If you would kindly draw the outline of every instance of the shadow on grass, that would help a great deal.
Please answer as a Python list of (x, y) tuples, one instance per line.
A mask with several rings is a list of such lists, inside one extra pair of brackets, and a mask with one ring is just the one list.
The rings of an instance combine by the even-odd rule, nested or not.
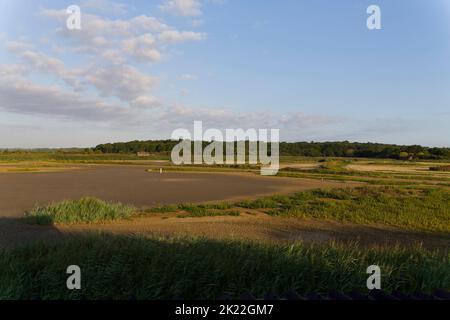
[(53, 226), (54, 224), (54, 217), (53, 217), (49, 215), (44, 215), (36, 216), (26, 215), (26, 216), (20, 219), (23, 223), (31, 225), (48, 226)]
[[(71, 234), (52, 242), (35, 242), (0, 253), (0, 299), (28, 299), (34, 295), (44, 299), (127, 299), (131, 294), (139, 299), (168, 299), (178, 296), (189, 299), (201, 299), (214, 298), (222, 292), (232, 297), (239, 297), (242, 293), (250, 291), (257, 296), (262, 296), (269, 291), (281, 295), (290, 290), (303, 293), (313, 291), (325, 293), (334, 290), (349, 291), (353, 290), (366, 291), (367, 267), (374, 264), (379, 265), (383, 273), (383, 289), (390, 291), (397, 289), (408, 293), (417, 290), (431, 291), (448, 285), (450, 278), (450, 263), (448, 255), (417, 248), (366, 249), (355, 244), (340, 245), (334, 244), (311, 246), (300, 243), (280, 245), (195, 238), (147, 238), (135, 236), (115, 236), (108, 234)], [(82, 273), (82, 290), (71, 291), (66, 288), (67, 268), (71, 265), (79, 265)]]
[(310, 226), (306, 221), (303, 225), (292, 225), (287, 229), (284, 227), (277, 228), (275, 225), (266, 231), (267, 237), (273, 239), (291, 241), (302, 241), (306, 243), (325, 243), (332, 241), (344, 244), (349, 243), (357, 242), (363, 247), (391, 247), (397, 245), (404, 247), (413, 247), (420, 246), (432, 250), (438, 249), (444, 252), (450, 252), (450, 235), (446, 233), (431, 233), (409, 230), (405, 230), (383, 226), (360, 225), (340, 223), (333, 223), (324, 227), (317, 225)]
[(14, 218), (0, 217), (0, 249), (5, 248), (13, 248), (30, 242), (43, 241), (47, 240), (52, 241), (62, 239), (63, 235), (60, 231), (55, 228), (52, 221), (41, 221), (43, 225), (31, 225), (25, 222), (23, 218)]

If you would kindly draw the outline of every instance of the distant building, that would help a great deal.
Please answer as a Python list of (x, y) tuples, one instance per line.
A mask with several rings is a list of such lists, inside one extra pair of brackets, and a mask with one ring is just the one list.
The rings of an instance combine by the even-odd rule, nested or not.
[(137, 156), (140, 157), (145, 157), (150, 156), (150, 153), (148, 152), (137, 152)]

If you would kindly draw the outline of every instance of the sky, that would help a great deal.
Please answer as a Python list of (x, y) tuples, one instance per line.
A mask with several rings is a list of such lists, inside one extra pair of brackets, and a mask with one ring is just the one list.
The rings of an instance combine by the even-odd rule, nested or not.
[[(240, 0), (79, 0), (0, 0), (0, 148), (87, 147), (109, 142), (169, 138), (175, 129), (184, 128), (193, 131), (194, 121), (203, 121), (203, 128), (279, 129), (283, 141), (354, 141), (450, 147), (450, 0), (266, 0), (262, 1)], [(65, 11), (72, 4), (81, 8), (81, 30), (69, 30), (65, 24), (70, 15)], [(381, 16), (381, 30), (367, 29), (368, 5), (379, 5)]]

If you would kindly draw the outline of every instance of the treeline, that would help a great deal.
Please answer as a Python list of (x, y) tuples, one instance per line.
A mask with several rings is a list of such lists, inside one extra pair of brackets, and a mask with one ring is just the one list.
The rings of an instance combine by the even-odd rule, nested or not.
[(151, 140), (149, 141), (138, 141), (124, 142), (101, 144), (94, 148), (94, 152), (99, 151), (103, 153), (135, 153), (139, 152), (158, 153), (167, 153), (171, 151), (180, 141), (168, 140)]
[(323, 156), (330, 157), (354, 157), (377, 158), (408, 159), (450, 159), (450, 148), (432, 148), (415, 145), (408, 146), (371, 143), (353, 143), (346, 141), (342, 142), (306, 142), (284, 143), (280, 143), (280, 155), (310, 156), (317, 157)]
[[(280, 156), (287, 156), (326, 157), (357, 157), (372, 158), (413, 159), (450, 159), (450, 148), (430, 148), (417, 145), (407, 146), (372, 143), (360, 143), (345, 141), (341, 142), (280, 142)], [(180, 141), (168, 140), (153, 140), (149, 141), (135, 141), (103, 144), (96, 146), (93, 150), (94, 152), (109, 153), (136, 153), (140, 152), (157, 153), (170, 153), (173, 148)], [(205, 147), (210, 142), (202, 142)]]

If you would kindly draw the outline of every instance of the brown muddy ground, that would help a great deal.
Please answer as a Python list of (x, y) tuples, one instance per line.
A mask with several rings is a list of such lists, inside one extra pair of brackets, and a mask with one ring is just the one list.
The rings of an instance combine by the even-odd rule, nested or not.
[(140, 208), (166, 204), (185, 203), (196, 203), (201, 202), (244, 199), (275, 193), (285, 193), (325, 187), (337, 187), (350, 184), (315, 180), (272, 177), (264, 177), (254, 174), (209, 173), (189, 172), (146, 172), (146, 166), (85, 166), (77, 170), (56, 172), (14, 173), (0, 173), (0, 217), (19, 217), (36, 205), (45, 205), (51, 202), (90, 196), (110, 201), (117, 201), (135, 206)]

